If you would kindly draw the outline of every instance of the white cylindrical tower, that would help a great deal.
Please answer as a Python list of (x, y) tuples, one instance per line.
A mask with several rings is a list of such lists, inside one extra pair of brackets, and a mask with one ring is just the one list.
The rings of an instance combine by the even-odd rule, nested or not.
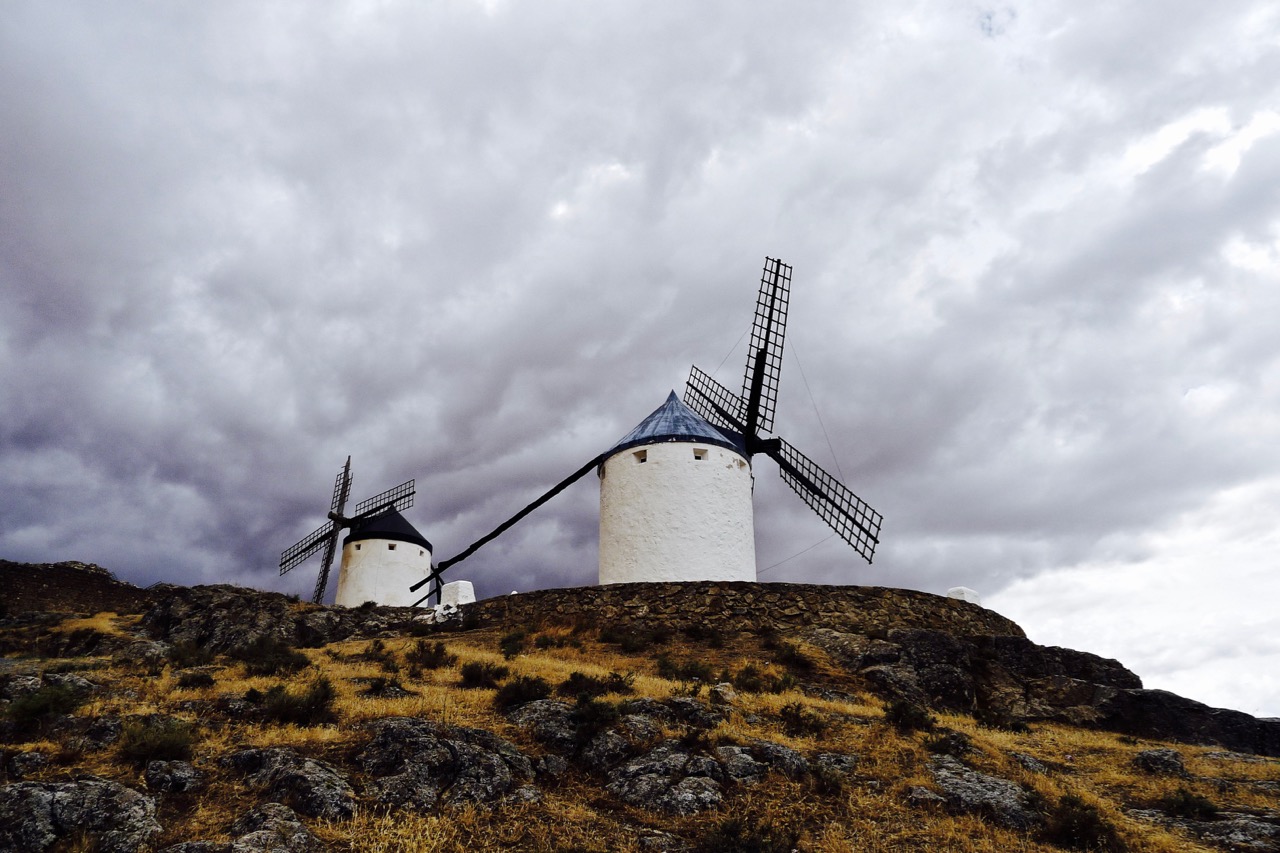
[(717, 580), (756, 581), (751, 468), (738, 436), (725, 434), (683, 404), (673, 391), (664, 404), (609, 450), (598, 471), (601, 481), (599, 557), (599, 583)]
[(431, 572), (432, 545), (402, 515), (393, 511), (358, 525), (344, 540), (335, 604), (350, 607), (358, 606), (367, 601), (390, 606), (410, 606), (420, 597), (408, 588)]

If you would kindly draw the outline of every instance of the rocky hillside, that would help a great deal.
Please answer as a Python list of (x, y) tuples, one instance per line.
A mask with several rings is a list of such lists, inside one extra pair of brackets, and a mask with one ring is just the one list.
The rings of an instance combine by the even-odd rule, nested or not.
[[(1119, 662), (1030, 642), (1015, 624), (975, 605), (910, 591), (769, 584), (659, 584), (544, 591), (480, 602), (440, 626), (405, 608), (321, 608), (279, 595), (226, 586), (132, 590), (96, 567), (3, 565), (6, 609), (0, 626), (0, 851), (313, 851), (564, 850), (569, 851), (1280, 850), (1280, 724), (1149, 690)], [(80, 574), (58, 592), (39, 592), (42, 581)]]

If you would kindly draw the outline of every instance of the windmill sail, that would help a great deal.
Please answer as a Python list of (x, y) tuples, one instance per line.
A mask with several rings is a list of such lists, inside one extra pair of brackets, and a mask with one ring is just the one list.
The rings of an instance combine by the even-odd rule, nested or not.
[(789, 296), (792, 268), (778, 259), (766, 258), (760, 285), (750, 339), (750, 347), (743, 382), (742, 399), (747, 402), (746, 421), (749, 432), (772, 431), (781, 371), (783, 347), (789, 303)]
[(779, 439), (778, 449), (767, 451), (778, 465), (782, 479), (837, 533), (870, 563), (879, 537), (882, 516), (841, 483), (786, 441)]
[(684, 403), (716, 427), (740, 433), (745, 431), (744, 401), (698, 368), (693, 365), (686, 387)]

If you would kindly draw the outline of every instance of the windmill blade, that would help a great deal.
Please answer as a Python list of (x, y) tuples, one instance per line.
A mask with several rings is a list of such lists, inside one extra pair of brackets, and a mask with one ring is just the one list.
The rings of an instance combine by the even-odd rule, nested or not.
[(878, 540), (882, 516), (811, 460), (784, 440), (779, 439), (775, 448), (768, 449), (767, 454), (777, 462), (782, 477), (801, 498), (837, 533), (870, 563)]
[(342, 515), (346, 501), (349, 495), (352, 478), (350, 466), (351, 457), (348, 456), (343, 468), (337, 475), (334, 491), (331, 503), (331, 512)]
[(744, 401), (694, 365), (687, 382), (684, 402), (693, 410), (717, 427), (739, 433), (745, 433)]
[(307, 559), (328, 541), (335, 540), (339, 527), (332, 521), (327, 523), (282, 553), (280, 564), (280, 575), (286, 573)]
[(370, 517), (392, 511), (402, 511), (413, 506), (415, 491), (415, 478), (411, 480), (364, 501), (356, 506), (353, 514), (353, 518), (361, 518), (367, 515)]
[(792, 268), (778, 259), (766, 258), (759, 290), (741, 396), (747, 403), (744, 420), (752, 437), (759, 430), (772, 431), (782, 363), (783, 344), (787, 319)]
[(325, 550), (325, 554), (322, 567), (317, 579), (312, 598), (313, 603), (322, 604), (331, 568), (335, 555), (338, 536), (336, 526), (334, 534), (328, 539)]

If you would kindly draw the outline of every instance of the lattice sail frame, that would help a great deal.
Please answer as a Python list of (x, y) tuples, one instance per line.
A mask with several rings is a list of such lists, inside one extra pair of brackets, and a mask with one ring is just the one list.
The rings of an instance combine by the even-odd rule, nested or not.
[(815, 463), (783, 439), (778, 439), (779, 449), (768, 454), (778, 463), (781, 477), (828, 525), (871, 564), (879, 535), (883, 516)]
[(355, 507), (353, 518), (364, 520), (366, 512), (371, 514), (367, 517), (374, 517), (385, 512), (395, 511), (399, 512), (412, 507), (414, 502), (416, 478), (408, 481), (362, 502)]
[[(752, 380), (757, 368), (762, 374), (761, 394), (757, 413), (759, 430), (772, 431), (782, 364), (783, 346), (788, 312), (792, 267), (775, 258), (766, 258), (760, 285), (750, 339), (750, 347), (743, 380), (742, 401), (750, 400)], [(756, 362), (763, 351), (763, 363), (757, 367)]]
[(690, 375), (686, 385), (685, 402), (693, 410), (715, 426), (742, 434), (745, 428), (745, 402), (696, 366), (692, 366)]

